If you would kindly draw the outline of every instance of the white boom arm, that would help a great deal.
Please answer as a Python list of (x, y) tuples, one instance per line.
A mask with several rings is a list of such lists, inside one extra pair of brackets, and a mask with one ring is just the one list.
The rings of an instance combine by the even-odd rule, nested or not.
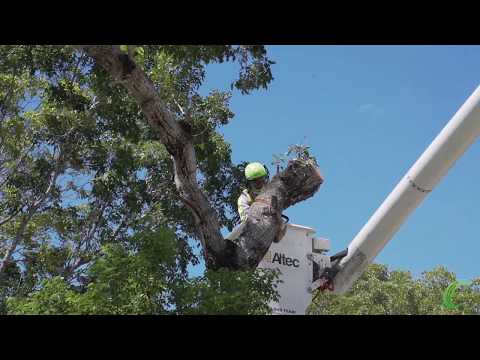
[(458, 159), (480, 134), (480, 85), (461, 107), (430, 145), (401, 180), (348, 246), (348, 254), (339, 261), (333, 276), (334, 293), (340, 294), (345, 293), (390, 240), (407, 218), (433, 189)]

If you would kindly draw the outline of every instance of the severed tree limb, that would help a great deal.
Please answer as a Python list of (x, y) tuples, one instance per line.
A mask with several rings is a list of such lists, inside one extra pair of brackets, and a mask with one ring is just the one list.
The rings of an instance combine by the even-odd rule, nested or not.
[(148, 76), (137, 66), (132, 58), (120, 50), (119, 46), (83, 45), (77, 46), (90, 56), (117, 82), (123, 85), (139, 105), (148, 123), (156, 132), (159, 139), (165, 146), (172, 158), (174, 166), (174, 181), (182, 201), (191, 212), (193, 216), (206, 259), (207, 267), (212, 268), (224, 267), (232, 269), (253, 269), (258, 265), (282, 226), (280, 214), (285, 208), (313, 196), (324, 180), (314, 162), (300, 160), (291, 161), (285, 170), (275, 176), (258, 197), (256, 202), (250, 207), (248, 219), (239, 237), (234, 241), (223, 239), (217, 217), (207, 198), (200, 190), (196, 177), (197, 163), (191, 135), (185, 127), (168, 110)]

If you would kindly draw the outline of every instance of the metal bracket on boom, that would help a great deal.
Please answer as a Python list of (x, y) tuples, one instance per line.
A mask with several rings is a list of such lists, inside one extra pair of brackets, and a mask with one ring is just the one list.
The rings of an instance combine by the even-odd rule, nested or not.
[[(334, 290), (333, 283), (333, 279), (340, 269), (338, 265), (343, 257), (348, 255), (348, 248), (344, 250), (330, 257), (329, 257), (328, 261), (325, 261), (325, 255), (320, 255), (321, 259), (313, 257), (312, 261), (314, 262), (313, 271), (314, 269), (313, 278), (313, 282), (309, 289), (311, 293), (312, 292), (317, 289), (323, 291), (327, 290), (332, 291)], [(313, 253), (318, 257), (319, 255)]]

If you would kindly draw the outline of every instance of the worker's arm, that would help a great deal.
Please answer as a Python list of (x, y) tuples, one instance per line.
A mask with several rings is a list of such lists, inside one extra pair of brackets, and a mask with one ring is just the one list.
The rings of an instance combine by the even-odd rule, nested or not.
[(248, 198), (248, 196), (243, 193), (242, 193), (238, 199), (237, 203), (238, 209), (238, 214), (239, 212), (241, 222), (242, 222), (246, 221), (247, 217), (247, 210), (248, 210), (250, 206), (250, 202)]

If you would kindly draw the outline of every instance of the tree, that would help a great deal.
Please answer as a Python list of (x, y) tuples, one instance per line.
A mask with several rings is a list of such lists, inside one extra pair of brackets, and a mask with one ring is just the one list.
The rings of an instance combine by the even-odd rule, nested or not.
[[(242, 188), (244, 163), (236, 165), (230, 159), (231, 149), (217, 130), (235, 116), (228, 108), (231, 93), (217, 90), (204, 97), (199, 92), (208, 64), (235, 61), (240, 67), (238, 78), (231, 85), (245, 94), (268, 85), (272, 79), (269, 60), (263, 46), (159, 46), (147, 45), (125, 53), (117, 46), (94, 47), (46, 46), (0, 46), (0, 295), (18, 300), (58, 286), (63, 281), (68, 290), (80, 294), (86, 293), (89, 285), (107, 280), (94, 271), (110, 252), (130, 258), (140, 256), (132, 247), (135, 237), (169, 231), (175, 234), (169, 260), (163, 257), (167, 282), (158, 273), (158, 282), (167, 284), (167, 291), (173, 291), (174, 285), (189, 281), (187, 267), (199, 261), (191, 240), (198, 239), (207, 251), (209, 265), (213, 271), (225, 267), (233, 272), (207, 272), (203, 284), (210, 284), (217, 275), (224, 279), (230, 277), (259, 286), (257, 294), (265, 294), (264, 303), (268, 302), (269, 293), (253, 275), (241, 278), (241, 272), (253, 274), (256, 263), (273, 238), (281, 210), (313, 194), (318, 187), (318, 179), (309, 175), (318, 171), (310, 158), (298, 158), (290, 163), (290, 170), (278, 175), (264, 196), (267, 202), (276, 197), (278, 206), (254, 205), (256, 213), (270, 207), (260, 224), (248, 224), (241, 246), (220, 239), (221, 226), (231, 230), (238, 222), (236, 200)], [(260, 227), (269, 231), (263, 240), (247, 234)], [(187, 294), (181, 286), (177, 286), (177, 294)], [(112, 68), (104, 66), (112, 56)], [(141, 260), (132, 262), (141, 270)], [(183, 303), (177, 296), (172, 302)], [(163, 131), (158, 127), (172, 126)]]
[(456, 280), (456, 276), (443, 267), (438, 267), (430, 271), (423, 272), (421, 278), (415, 280), (408, 271), (389, 271), (386, 265), (372, 264), (355, 283), (349, 292), (340, 296), (329, 293), (318, 293), (315, 299), (309, 308), (309, 313), (315, 315), (335, 314), (354, 315), (370, 314), (395, 315), (401, 314), (408, 315), (421, 315), (436, 314), (440, 315), (455, 314), (480, 314), (480, 278), (474, 280), (468, 288), (458, 292), (455, 298), (455, 303), (458, 304), (458, 308), (451, 310), (444, 307), (442, 301), (442, 295), (449, 284)]
[[(203, 193), (199, 189), (196, 177), (197, 163), (194, 145), (193, 134), (188, 117), (179, 121), (162, 97), (163, 84), (155, 84), (142, 67), (138, 65), (129, 53), (122, 52), (121, 47), (109, 46), (84, 45), (79, 47), (95, 59), (98, 64), (115, 80), (123, 85), (139, 106), (148, 123), (172, 157), (175, 183), (181, 199), (184, 204), (191, 212), (195, 220), (196, 230), (203, 247), (208, 265), (213, 267), (244, 268), (251, 269), (256, 267), (263, 257), (282, 226), (281, 211), (294, 204), (310, 197), (318, 190), (323, 180), (314, 161), (302, 161), (298, 158), (290, 164), (268, 184), (253, 205), (245, 228), (236, 242), (223, 239), (217, 217)], [(254, 79), (253, 86), (268, 83), (271, 79), (268, 67), (269, 61), (254, 62), (246, 79), (240, 79), (239, 88), (245, 91), (250, 90), (252, 84), (249, 80)], [(264, 49), (257, 47), (240, 47), (244, 57), (250, 53), (253, 57), (263, 59)], [(229, 49), (220, 56), (236, 56)], [(142, 55), (138, 60), (145, 61), (145, 51), (142, 47)], [(191, 112), (189, 106), (184, 104), (187, 115)], [(187, 95), (187, 103), (191, 98)], [(182, 106), (178, 106), (183, 113)], [(190, 86), (189, 91), (195, 88)]]

